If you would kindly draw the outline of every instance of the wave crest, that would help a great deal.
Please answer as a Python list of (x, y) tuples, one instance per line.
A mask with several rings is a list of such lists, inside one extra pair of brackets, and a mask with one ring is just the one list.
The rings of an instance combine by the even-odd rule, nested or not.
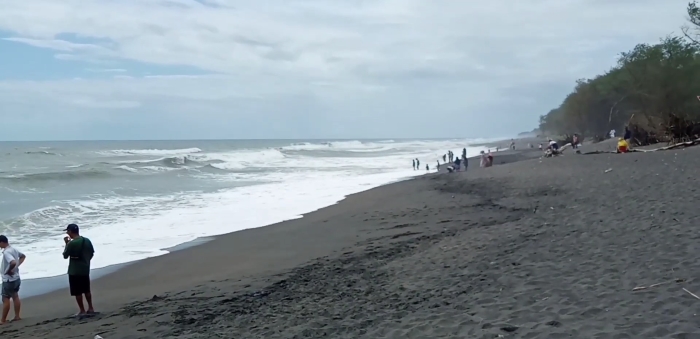
[(198, 148), (186, 148), (182, 149), (172, 149), (168, 150), (162, 149), (141, 149), (127, 150), (123, 149), (104, 151), (98, 151), (97, 153), (102, 155), (113, 156), (123, 156), (144, 155), (161, 156), (178, 155), (198, 153), (202, 153), (202, 150)]

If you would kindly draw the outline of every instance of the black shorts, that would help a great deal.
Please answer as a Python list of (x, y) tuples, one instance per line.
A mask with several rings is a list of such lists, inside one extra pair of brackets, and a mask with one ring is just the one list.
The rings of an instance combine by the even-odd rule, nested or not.
[(78, 296), (84, 294), (91, 293), (90, 286), (90, 279), (89, 275), (69, 275), (69, 288), (71, 296)]

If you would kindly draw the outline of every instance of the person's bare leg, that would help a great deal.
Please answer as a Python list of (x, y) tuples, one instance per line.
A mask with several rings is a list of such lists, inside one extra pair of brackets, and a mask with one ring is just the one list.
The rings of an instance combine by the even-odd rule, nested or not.
[(79, 308), (79, 314), (81, 315), (86, 313), (84, 307), (82, 294), (75, 296), (75, 298)]
[(2, 313), (2, 317), (0, 320), (0, 324), (5, 324), (7, 320), (7, 317), (10, 311), (10, 298), (3, 296), (2, 298), (3, 308)]
[(15, 316), (14, 315), (13, 321), (16, 321), (21, 320), (20, 314), (21, 306), (21, 301), (17, 292), (12, 297), (13, 304), (14, 308), (14, 312)]
[(85, 298), (87, 302), (88, 306), (88, 308), (87, 312), (89, 313), (93, 313), (95, 312), (94, 309), (92, 302), (92, 297), (91, 293), (85, 293)]

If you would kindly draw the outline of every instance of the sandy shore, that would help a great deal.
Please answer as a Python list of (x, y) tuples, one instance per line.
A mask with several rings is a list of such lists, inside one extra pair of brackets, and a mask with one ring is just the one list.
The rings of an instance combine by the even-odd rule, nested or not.
[[(206, 244), (135, 263), (94, 282), (96, 305), (103, 313), (98, 317), (81, 321), (64, 318), (75, 310), (66, 290), (24, 300), (24, 321), (0, 328), (0, 335), (10, 338), (91, 338), (98, 333), (106, 339), (147, 338), (495, 338), (501, 335), (506, 338), (700, 338), (699, 302), (681, 288), (700, 293), (700, 282), (694, 277), (700, 266), (695, 254), (700, 247), (695, 226), (700, 218), (696, 202), (700, 153), (699, 148), (642, 154), (567, 155), (551, 159), (539, 159), (513, 151), (509, 165), (498, 162), (509, 154), (496, 155), (496, 166), (484, 170), (472, 165), (468, 173), (434, 174), (352, 195), (338, 204), (291, 221), (222, 236)], [(659, 286), (633, 293), (632, 288), (666, 282)]]

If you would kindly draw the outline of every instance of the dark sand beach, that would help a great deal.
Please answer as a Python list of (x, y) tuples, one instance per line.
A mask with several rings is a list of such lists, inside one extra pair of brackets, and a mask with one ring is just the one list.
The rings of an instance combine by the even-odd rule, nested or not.
[[(94, 297), (101, 316), (80, 320), (65, 318), (76, 311), (66, 289), (24, 300), (24, 321), (0, 327), (2, 338), (93, 338), (97, 333), (106, 339), (167, 338), (620, 338), (700, 338), (700, 302), (682, 289), (700, 294), (699, 232), (700, 211), (697, 207), (700, 148), (650, 153), (578, 155), (568, 150), (565, 156), (540, 160), (532, 150), (497, 153), (494, 167), (482, 169), (472, 160), (468, 173), (433, 174), (360, 193), (299, 219), (221, 236), (207, 243), (129, 265), (94, 282)], [(665, 283), (645, 290), (633, 292), (633, 287)]]

